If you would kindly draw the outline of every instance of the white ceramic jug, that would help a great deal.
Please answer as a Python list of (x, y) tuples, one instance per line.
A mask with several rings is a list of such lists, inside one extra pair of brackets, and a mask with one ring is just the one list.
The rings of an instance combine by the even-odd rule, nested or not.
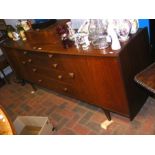
[(117, 50), (121, 49), (121, 46), (117, 35), (116, 32), (113, 27), (112, 24), (109, 23), (107, 33), (108, 31), (108, 35), (110, 35), (112, 40), (112, 42), (111, 46), (112, 50)]

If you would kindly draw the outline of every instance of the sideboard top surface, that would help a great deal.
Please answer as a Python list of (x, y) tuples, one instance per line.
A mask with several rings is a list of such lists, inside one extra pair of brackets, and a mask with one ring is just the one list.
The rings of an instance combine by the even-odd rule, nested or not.
[[(131, 35), (128, 41), (121, 43), (121, 49), (119, 50), (112, 50), (111, 47), (107, 47), (109, 48), (102, 50), (94, 49), (91, 45), (88, 50), (77, 49), (76, 47), (72, 47), (65, 49), (63, 46), (59, 37), (56, 33), (56, 28), (58, 24), (55, 24), (57, 25), (51, 27), (50, 29), (44, 30), (43, 31), (41, 30), (37, 32), (35, 30), (35, 33), (41, 33), (44, 31), (51, 33), (52, 37), (54, 38), (52, 42), (48, 43), (44, 42), (45, 43), (37, 42), (33, 42), (29, 40), (25, 41), (20, 41), (22, 40), (17, 41), (13, 41), (9, 39), (4, 42), (0, 45), (2, 47), (6, 47), (11, 48), (24, 50), (38, 52), (43, 52), (55, 54), (60, 54), (75, 55), (79, 55), (94, 56), (113, 57), (118, 57), (122, 50), (124, 48), (142, 31), (143, 31), (143, 29), (139, 29), (137, 33), (133, 35)], [(37, 38), (38, 40), (42, 38)]]

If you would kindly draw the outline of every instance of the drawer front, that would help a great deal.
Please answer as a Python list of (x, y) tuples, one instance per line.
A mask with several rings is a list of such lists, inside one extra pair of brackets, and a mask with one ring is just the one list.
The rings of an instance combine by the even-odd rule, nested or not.
[(28, 72), (29, 76), (27, 79), (27, 80), (40, 86), (46, 88), (53, 90), (58, 93), (73, 97), (76, 97), (76, 94), (79, 94), (75, 91), (77, 90), (75, 89), (70, 85), (66, 83), (52, 79), (46, 76), (39, 75), (39, 73), (36, 77), (36, 74), (31, 72)]
[[(26, 71), (28, 76), (25, 78), (29, 81), (31, 81), (44, 87), (46, 87), (52, 89), (56, 91), (57, 86), (53, 88), (53, 84), (55, 86), (57, 82), (70, 85), (71, 89), (72, 89), (72, 94), (70, 91), (71, 96), (84, 101), (92, 103), (96, 100), (97, 96), (93, 94), (95, 90), (94, 90), (91, 85), (92, 83), (92, 79), (93, 78), (89, 77), (90, 73), (87, 66), (87, 62), (85, 58), (84, 57), (76, 56), (62, 55), (54, 54), (51, 59), (47, 57), (47, 53), (39, 54), (41, 53), (35, 53), (27, 54), (31, 52), (26, 52), (26, 56), (22, 57), (21, 62), (23, 65)], [(39, 77), (44, 78), (46, 82), (38, 82), (39, 78)], [(54, 63), (54, 65), (56, 61), (58, 64), (55, 68), (50, 66)], [(59, 91), (56, 92), (64, 93), (65, 92), (57, 90)], [(55, 81), (55, 83), (51, 83), (50, 81)], [(75, 92), (77, 93), (73, 93), (73, 92)]]
[(59, 70), (61, 71), (66, 69), (63, 67), (63, 63), (62, 63), (60, 58), (59, 60), (59, 56), (54, 54), (43, 53), (37, 52), (33, 52), (20, 50), (18, 53), (18, 54), (20, 58), (22, 62), (23, 60), (23, 63), (27, 63), (32, 64), (37, 66), (41, 66), (43, 68), (47, 68), (52, 69)]
[(80, 59), (82, 58), (79, 56), (74, 56), (54, 54), (45, 53), (35, 52), (26, 51), (20, 50), (18, 53), (18, 54), (20, 58), (22, 63), (26, 63), (31, 64), (37, 66), (41, 66), (43, 68), (51, 70), (51, 69), (63, 71), (70, 72), (74, 72), (78, 73), (82, 69), (81, 66), (85, 66), (87, 65), (84, 59)]
[[(42, 55), (44, 60), (42, 64), (43, 65), (39, 65), (40, 61), (38, 61), (42, 59), (39, 55), (40, 58), (38, 59), (37, 55), (38, 53), (37, 52), (36, 57), (32, 57), (31, 57), (29, 61), (28, 57), (29, 59), (29, 55), (25, 60), (25, 55), (22, 60), (21, 58), (21, 63), (24, 69), (26, 70), (27, 74), (27, 80), (36, 83), (37, 81), (32, 80), (33, 78), (38, 77), (48, 78), (49, 80), (53, 80), (59, 82), (66, 83), (64, 84), (69, 84), (76, 93), (75, 93), (73, 97), (75, 97), (84, 101), (88, 101), (92, 102), (95, 100), (96, 96), (92, 95), (94, 94), (94, 90), (92, 90), (90, 83), (92, 83), (92, 82), (91, 78), (88, 78), (89, 72), (86, 66), (87, 66), (85, 59), (81, 59), (80, 57), (68, 56), (64, 55), (60, 55), (54, 54), (54, 58), (53, 56), (50, 60), (48, 57), (44, 56), (48, 54), (44, 54)], [(53, 62), (54, 60), (56, 63), (56, 59), (59, 63), (57, 67), (56, 65), (56, 68), (51, 67), (51, 65)], [(45, 58), (47, 59), (45, 62)], [(31, 54), (34, 56), (33, 53)], [(89, 97), (90, 95), (91, 97), (91, 98)]]
[[(43, 87), (51, 89), (59, 93), (79, 99), (99, 106), (108, 109), (124, 114), (128, 114), (128, 110), (127, 103), (123, 89), (123, 86), (119, 87), (122, 82), (121, 75), (118, 61), (112, 58), (97, 59), (93, 57), (76, 56), (59, 54), (55, 54), (50, 56), (46, 53), (38, 53), (26, 52), (24, 55), (24, 52), (18, 52), (20, 62), (22, 65), (23, 71), (21, 72), (26, 80), (27, 80)], [(74, 73), (74, 78), (70, 79), (68, 76), (68, 73)], [(115, 89), (119, 88), (116, 94)], [(24, 70), (27, 74), (23, 73)]]
[(29, 73), (32, 74), (32, 73), (36, 76), (40, 75), (45, 77), (49, 77), (47, 78), (52, 79), (58, 81), (64, 82), (70, 84), (72, 84), (76, 81), (74, 80), (79, 80), (77, 79), (78, 77), (74, 74), (76, 73), (70, 72), (66, 72), (52, 69), (44, 68), (30, 64), (25, 64), (24, 66)]

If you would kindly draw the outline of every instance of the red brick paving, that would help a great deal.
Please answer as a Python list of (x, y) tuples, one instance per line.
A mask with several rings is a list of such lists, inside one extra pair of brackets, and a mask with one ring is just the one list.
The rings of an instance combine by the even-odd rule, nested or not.
[(87, 127), (78, 123), (73, 127), (74, 132), (80, 135), (85, 135), (89, 133), (90, 131)]
[(112, 113), (112, 118), (114, 122), (109, 126), (107, 130), (102, 129), (100, 126), (101, 123), (106, 120), (104, 112), (99, 108), (77, 100), (55, 93), (51, 91), (39, 88), (38, 89), (35, 94), (31, 94), (32, 87), (28, 84), (22, 86), (16, 83), (11, 78), (11, 84), (7, 84), (0, 88), (0, 103), (6, 110), (12, 121), (14, 121), (17, 116), (22, 115), (31, 115), (44, 116), (48, 116), (51, 122), (56, 128), (55, 135), (69, 135), (80, 134), (84, 135), (88, 134), (93, 135), (107, 134), (112, 135), (112, 134), (116, 135), (120, 135), (129, 134), (127, 135), (136, 134), (155, 134), (155, 122), (154, 124), (155, 116), (155, 99), (149, 97), (145, 104), (139, 113), (131, 123), (127, 118)]
[(94, 114), (91, 119), (93, 121), (98, 123), (102, 123), (104, 119), (105, 121), (106, 117), (106, 116), (101, 113), (97, 112), (95, 113)]

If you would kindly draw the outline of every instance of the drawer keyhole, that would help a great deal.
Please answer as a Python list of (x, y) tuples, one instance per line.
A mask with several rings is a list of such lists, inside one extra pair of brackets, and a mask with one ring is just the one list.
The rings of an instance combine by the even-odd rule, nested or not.
[(32, 61), (32, 59), (28, 59), (28, 62), (31, 63)]
[(21, 63), (25, 65), (27, 63), (25, 61), (21, 61), (23, 62)]
[(62, 75), (58, 75), (58, 79), (62, 79)]
[(32, 69), (34, 73), (35, 72), (38, 70), (35, 68)]
[(48, 57), (51, 58), (54, 56), (51, 54), (49, 54)]
[(40, 47), (38, 47), (38, 50), (42, 50), (42, 48)]
[(57, 68), (58, 64), (53, 64), (53, 67), (56, 68)]
[(69, 74), (70, 78), (74, 78), (75, 74), (74, 76), (74, 73), (70, 72)]
[(65, 87), (64, 90), (66, 93), (68, 90), (68, 88)]
[(25, 55), (29, 52), (26, 51), (24, 51), (24, 55)]
[(39, 79), (38, 82), (41, 83), (42, 81), (42, 79)]

